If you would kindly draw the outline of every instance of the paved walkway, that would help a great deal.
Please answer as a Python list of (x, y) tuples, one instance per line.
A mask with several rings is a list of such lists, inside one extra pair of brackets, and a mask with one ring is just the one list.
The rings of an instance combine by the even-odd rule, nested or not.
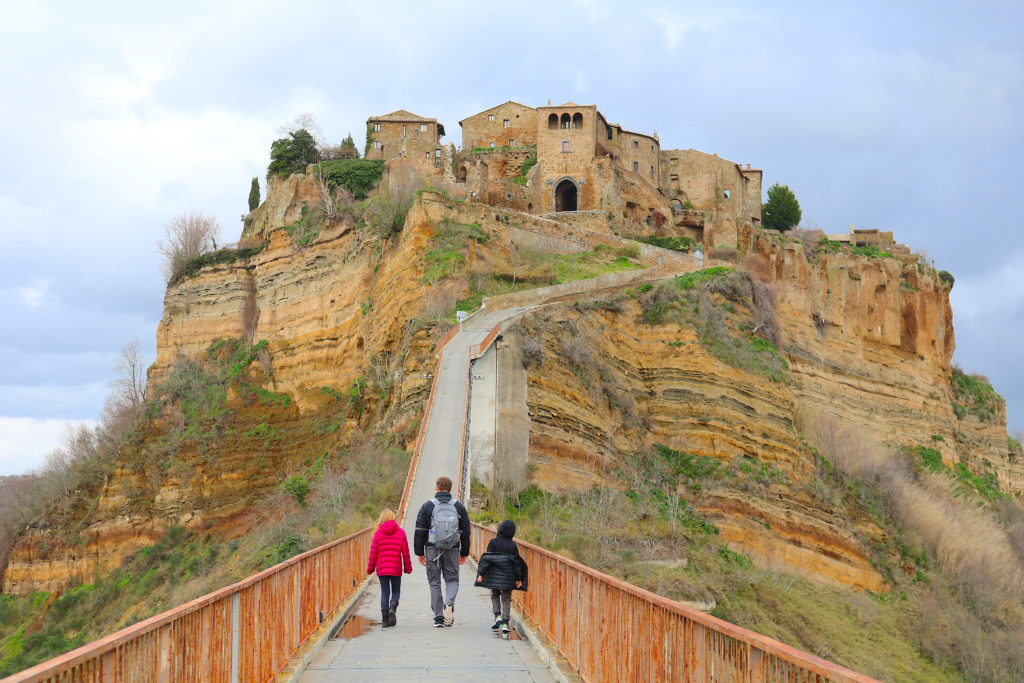
[(456, 600), (455, 623), (451, 628), (438, 628), (434, 626), (424, 568), (414, 561), (414, 574), (404, 576), (397, 627), (384, 629), (380, 627), (379, 586), (375, 581), (359, 604), (357, 613), (370, 629), (359, 637), (332, 639), (308, 666), (300, 679), (301, 683), (321, 683), (341, 681), (420, 681), (444, 677), (459, 681), (555, 681), (550, 672), (526, 640), (502, 640), (489, 629), (493, 619), (490, 609), (489, 591), (472, 587), (473, 575), (469, 564), (463, 566), (460, 578), (461, 590)]
[[(414, 573), (403, 577), (401, 604), (398, 613), (398, 627), (385, 629), (380, 628), (379, 585), (375, 580), (358, 606), (356, 623), (367, 625), (369, 630), (355, 638), (331, 640), (309, 665), (299, 680), (303, 683), (343, 681), (417, 681), (444, 676), (459, 680), (532, 681), (556, 680), (526, 640), (502, 640), (489, 629), (493, 620), (489, 591), (473, 587), (474, 575), (470, 564), (464, 565), (460, 573), (461, 590), (455, 604), (455, 624), (449, 628), (434, 627), (425, 569), (413, 559)], [(467, 408), (467, 382), (469, 374), (469, 347), (482, 341), (496, 324), (527, 309), (516, 308), (475, 315), (465, 322), (460, 332), (449, 342), (442, 353), (434, 403), (412, 489), (408, 513), (404, 525), (411, 547), (416, 514), (422, 503), (434, 496), (436, 479), (443, 475), (456, 480), (461, 458), (462, 429)]]
[[(434, 627), (425, 569), (413, 559), (414, 573), (404, 576), (397, 628), (380, 628), (379, 585), (375, 579), (361, 600), (351, 622), (356, 636), (331, 640), (306, 668), (300, 680), (304, 683), (343, 681), (417, 681), (444, 676), (462, 680), (555, 681), (550, 671), (526, 640), (503, 640), (488, 628), (493, 621), (489, 591), (473, 588), (474, 574), (470, 564), (462, 566), (460, 574), (461, 590), (456, 600), (455, 623), (450, 629)], [(537, 306), (531, 305), (479, 313), (468, 319), (443, 350), (437, 372), (439, 376), (419, 462), (411, 487), (409, 507), (403, 526), (412, 544), (416, 513), (424, 502), (434, 496), (436, 478), (448, 475), (459, 489), (458, 477), (463, 451), (462, 442), (467, 411), (470, 347), (483, 341), (495, 325)], [(667, 251), (664, 264), (646, 271), (651, 280), (694, 270), (693, 263)]]

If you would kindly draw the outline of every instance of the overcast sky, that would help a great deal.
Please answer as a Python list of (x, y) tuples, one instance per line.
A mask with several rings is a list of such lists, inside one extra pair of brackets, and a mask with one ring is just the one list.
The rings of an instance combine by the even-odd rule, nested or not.
[(188, 209), (216, 214), (229, 241), (238, 238), (251, 177), (264, 175), (274, 131), (300, 113), (313, 113), (332, 142), (351, 132), (361, 144), (366, 117), (402, 108), (443, 121), (452, 142), (460, 143), (458, 120), (510, 98), (531, 105), (572, 101), (597, 104), (608, 118), (638, 132), (657, 131), (665, 148), (694, 148), (764, 169), (765, 188), (778, 180), (796, 191), (808, 226), (841, 233), (851, 225), (886, 228), (955, 275), (956, 359), (966, 370), (985, 373), (1008, 401), (1011, 431), (1024, 428), (1024, 369), (1014, 349), (1024, 336), (1024, 237), (1018, 213), (1024, 108), (1024, 13), (1015, 2), (829, 3), (481, 2), (264, 2), (53, 3), (0, 0), (0, 331), (0, 474), (26, 471), (58, 443), (65, 422), (97, 418), (119, 349), (135, 339), (150, 363), (164, 289), (155, 245), (168, 219)]

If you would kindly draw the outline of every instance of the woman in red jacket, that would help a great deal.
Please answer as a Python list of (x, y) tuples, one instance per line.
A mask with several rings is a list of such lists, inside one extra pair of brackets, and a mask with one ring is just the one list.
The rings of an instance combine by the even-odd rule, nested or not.
[(376, 570), (380, 581), (381, 595), (382, 627), (391, 627), (397, 624), (396, 611), (399, 603), (402, 572), (408, 574), (412, 572), (412, 566), (406, 534), (395, 521), (396, 513), (386, 508), (379, 517), (379, 526), (372, 539), (367, 568), (367, 574), (371, 574)]

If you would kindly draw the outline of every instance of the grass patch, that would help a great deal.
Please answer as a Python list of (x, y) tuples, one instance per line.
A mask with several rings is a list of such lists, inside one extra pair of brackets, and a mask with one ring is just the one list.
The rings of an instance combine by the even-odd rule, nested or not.
[(951, 376), (951, 386), (954, 411), (961, 420), (968, 414), (973, 415), (984, 422), (991, 422), (995, 420), (997, 410), (1004, 405), (1004, 400), (994, 389), (984, 376), (976, 374), (966, 374), (958, 367), (954, 367)]
[(491, 236), (476, 223), (462, 224), (444, 219), (436, 228), (432, 241), (432, 246), (425, 256), (426, 266), (423, 279), (429, 283), (444, 279), (461, 271), (466, 261), (465, 251), (470, 242), (485, 243)]
[(690, 253), (694, 245), (694, 239), (683, 236), (661, 237), (650, 236), (636, 239), (639, 241), (654, 246), (684, 253)]

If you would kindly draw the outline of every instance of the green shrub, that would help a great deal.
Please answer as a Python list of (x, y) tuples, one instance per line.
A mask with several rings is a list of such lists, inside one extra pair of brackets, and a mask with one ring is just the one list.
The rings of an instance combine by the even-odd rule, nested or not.
[(532, 156), (525, 160), (520, 170), (519, 176), (514, 177), (512, 181), (525, 187), (527, 184), (527, 174), (537, 163), (539, 161), (535, 152)]
[(356, 199), (365, 199), (369, 193), (381, 180), (385, 166), (385, 161), (376, 159), (338, 159), (319, 162), (319, 168), (324, 177), (331, 186), (341, 187), (349, 191)]
[(735, 268), (728, 266), (717, 266), (689, 273), (680, 277), (676, 278), (675, 283), (678, 288), (682, 290), (690, 290), (705, 282), (719, 278), (733, 272)]
[(945, 270), (938, 271), (938, 277), (941, 282), (951, 289), (953, 287), (955, 280), (953, 275), (949, 272)]
[(851, 248), (851, 253), (858, 255), (865, 256), (872, 259), (884, 258), (887, 257), (894, 258), (894, 255), (889, 252), (885, 251), (874, 245), (865, 245), (861, 246), (855, 246)]
[(762, 207), (762, 224), (764, 228), (782, 231), (786, 231), (799, 224), (802, 216), (798, 200), (793, 192), (786, 186), (775, 183), (769, 189), (767, 193), (767, 200)]
[(638, 241), (658, 247), (686, 253), (688, 253), (692, 250), (694, 243), (693, 239), (685, 236), (663, 237), (641, 237)]
[(913, 450), (920, 458), (922, 466), (929, 471), (937, 473), (945, 471), (947, 469), (942, 460), (942, 456), (939, 450), (922, 446), (916, 446)]
[[(996, 412), (1003, 405), (1004, 400), (993, 388), (985, 377), (977, 374), (968, 375), (959, 368), (954, 366), (951, 377), (951, 385), (954, 402), (954, 411), (961, 420), (968, 412), (983, 421), (991, 422), (995, 420)], [(958, 404), (962, 408), (958, 413), (957, 409)]]
[(263, 563), (264, 567), (269, 567), (289, 559), (309, 549), (309, 543), (308, 539), (301, 535), (296, 533), (289, 533), (283, 537), (280, 542), (265, 549), (263, 553)]
[(299, 219), (294, 223), (288, 226), (284, 226), (284, 230), (290, 235), (294, 246), (300, 248), (307, 246), (318, 236), (323, 222), (323, 214), (318, 210), (312, 210), (307, 206), (302, 206)]
[(258, 208), (260, 201), (260, 189), (258, 177), (253, 177), (248, 198), (248, 206), (250, 212)]
[(267, 177), (274, 175), (288, 176), (294, 173), (303, 173), (308, 165), (317, 162), (319, 158), (316, 143), (312, 135), (306, 129), (301, 129), (289, 133), (289, 137), (276, 140), (272, 143), (271, 152), (271, 161), (268, 167)]
[(203, 268), (210, 265), (232, 263), (238, 260), (244, 260), (256, 255), (265, 249), (270, 242), (266, 240), (256, 246), (243, 248), (227, 248), (205, 253), (185, 263), (183, 267), (175, 273), (168, 283), (169, 287), (177, 284), (186, 278), (194, 276)]
[(305, 476), (299, 475), (292, 475), (285, 480), (281, 486), (283, 491), (293, 497), (300, 506), (306, 507), (306, 498), (311, 490), (309, 481)]

